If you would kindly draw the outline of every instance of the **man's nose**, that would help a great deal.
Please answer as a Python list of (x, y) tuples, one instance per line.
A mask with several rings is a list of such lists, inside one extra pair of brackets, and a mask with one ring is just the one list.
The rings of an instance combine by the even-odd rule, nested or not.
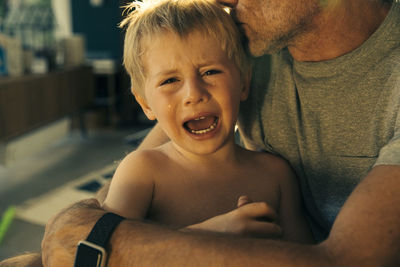
[(239, 0), (218, 0), (216, 1), (223, 5), (231, 8), (237, 7), (235, 6), (237, 5)]
[(184, 105), (186, 105), (184, 106), (197, 104), (202, 102), (206, 102), (209, 100), (210, 96), (205, 84), (200, 80), (199, 79), (195, 79), (187, 82), (185, 86)]

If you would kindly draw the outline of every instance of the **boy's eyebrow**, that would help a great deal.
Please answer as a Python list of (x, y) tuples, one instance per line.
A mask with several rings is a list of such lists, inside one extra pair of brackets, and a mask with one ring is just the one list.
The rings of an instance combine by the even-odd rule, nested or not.
[(162, 70), (156, 73), (154, 76), (164, 76), (176, 73), (179, 71), (176, 69), (170, 69), (168, 70)]
[[(162, 70), (158, 72), (153, 75), (155, 77), (162, 76), (166, 76), (177, 73), (179, 72), (177, 68), (173, 68), (175, 69)], [(211, 60), (206, 60), (202, 62), (199, 64), (197, 64), (197, 68), (200, 68), (212, 65), (218, 65), (222, 64), (221, 62), (210, 59)]]

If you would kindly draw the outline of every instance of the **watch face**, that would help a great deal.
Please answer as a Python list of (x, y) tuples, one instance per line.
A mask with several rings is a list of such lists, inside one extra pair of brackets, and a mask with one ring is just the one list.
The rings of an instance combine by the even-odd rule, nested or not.
[(85, 241), (81, 241), (78, 245), (77, 251), (76, 254), (74, 267), (100, 267), (105, 266), (105, 249), (89, 242)]

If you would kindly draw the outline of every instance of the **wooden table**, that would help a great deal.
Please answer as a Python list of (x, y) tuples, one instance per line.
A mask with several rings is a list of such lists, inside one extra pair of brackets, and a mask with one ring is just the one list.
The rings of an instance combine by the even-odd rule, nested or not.
[(83, 108), (89, 105), (93, 102), (94, 92), (94, 76), (91, 68), (86, 66), (77, 67), (54, 71), (46, 74), (38, 74), (26, 75), (18, 77), (0, 77), (0, 142), (5, 142), (13, 138), (58, 119), (75, 113), (80, 115)]

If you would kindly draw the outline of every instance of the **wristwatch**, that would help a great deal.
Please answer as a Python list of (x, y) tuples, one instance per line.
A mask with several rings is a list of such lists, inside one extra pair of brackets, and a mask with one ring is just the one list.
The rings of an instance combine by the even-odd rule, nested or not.
[(111, 237), (112, 233), (121, 221), (126, 218), (113, 213), (106, 213), (98, 220), (92, 229), (86, 240), (83, 240), (78, 243), (75, 259), (74, 267), (105, 267), (107, 258), (106, 250), (105, 248), (110, 237)]

